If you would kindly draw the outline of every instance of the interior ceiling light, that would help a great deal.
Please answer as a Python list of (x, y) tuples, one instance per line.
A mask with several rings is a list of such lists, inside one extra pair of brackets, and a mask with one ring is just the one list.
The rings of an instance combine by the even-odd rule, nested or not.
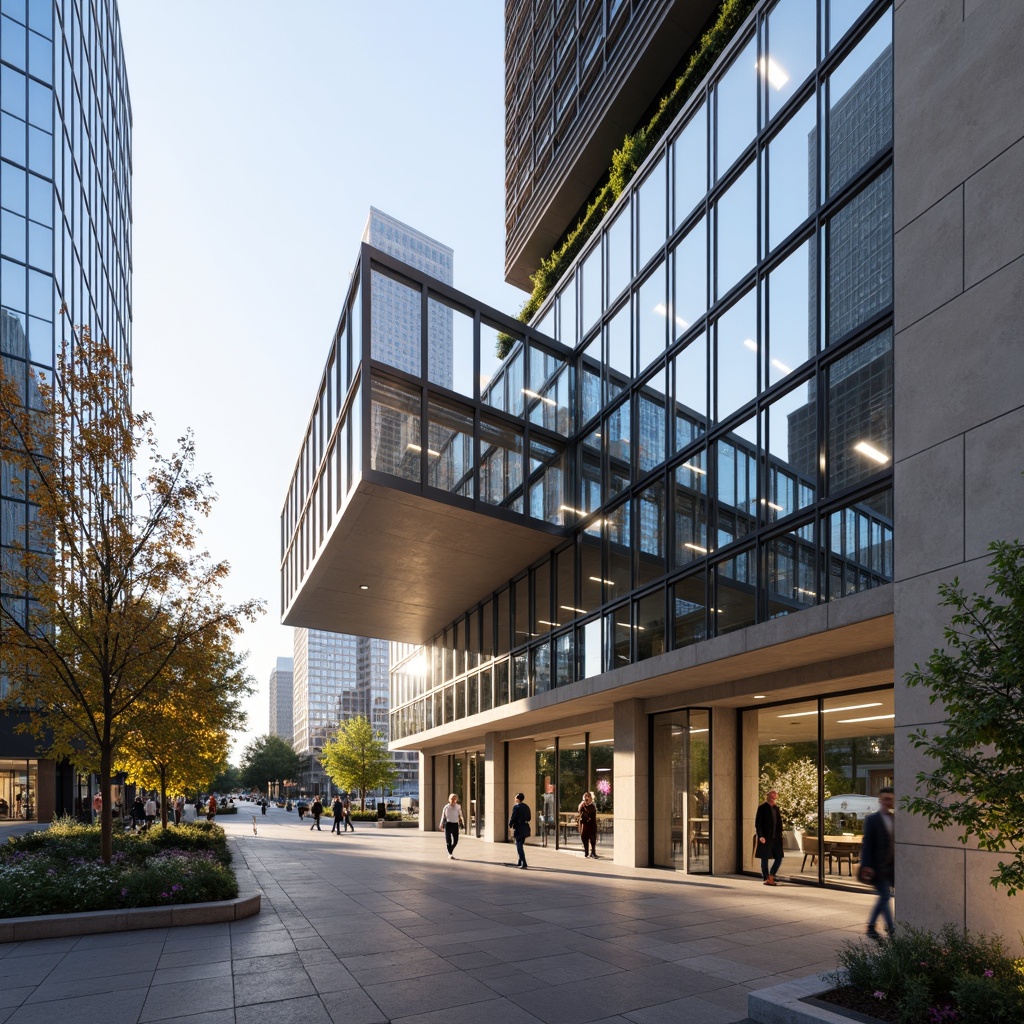
[(360, 585), (359, 589), (363, 591), (367, 591), (369, 589), (368, 585), (362, 584), (364, 585)]
[(881, 715), (843, 720), (838, 720), (840, 724), (848, 724), (884, 720), (889, 720), (894, 719), (895, 715), (893, 714), (884, 714), (886, 715)]
[(758, 349), (756, 342), (749, 338), (743, 340), (743, 345), (751, 351), (756, 353)]
[(707, 549), (699, 545), (690, 542), (686, 542), (683, 546), (686, 548), (690, 549), (702, 554), (706, 554), (708, 553)]
[(854, 445), (854, 450), (880, 464), (884, 464), (890, 462), (890, 457), (886, 454), (866, 441), (862, 441)]
[(681, 466), (681, 468), (687, 469), (697, 474), (702, 475), (706, 475), (706, 470), (692, 464), (686, 463)]
[(754, 699), (766, 699), (766, 695), (765, 695), (757, 694), (759, 695), (754, 695)]
[(791, 373), (792, 369), (776, 358), (772, 358), (770, 361), (772, 366), (773, 366), (781, 372), (785, 374)]
[[(864, 709), (882, 706), (880, 701), (868, 703), (834, 708), (828, 708), (824, 709), (823, 713), (833, 713)], [(804, 712), (783, 714), (778, 716), (780, 718), (789, 718), (802, 717), (812, 715), (816, 715), (818, 712), (814, 710)]]

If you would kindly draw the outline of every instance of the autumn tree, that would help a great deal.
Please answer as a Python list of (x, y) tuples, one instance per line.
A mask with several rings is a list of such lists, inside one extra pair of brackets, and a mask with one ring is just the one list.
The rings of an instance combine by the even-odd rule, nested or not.
[(196, 650), (180, 658), (169, 676), (169, 682), (163, 700), (150, 706), (127, 735), (117, 759), (117, 767), (125, 772), (128, 779), (148, 788), (158, 788), (161, 795), (161, 822), (167, 827), (168, 794), (207, 788), (226, 766), (231, 731), (244, 727), (245, 717), (241, 699), (253, 692), (253, 680), (245, 672), (243, 659), (224, 643), (225, 635), (211, 637), (209, 644), (201, 641)]
[(336, 737), (325, 745), (320, 761), (328, 775), (337, 786), (349, 791), (359, 790), (360, 794), (360, 809), (365, 810), (366, 793), (371, 790), (388, 788), (396, 783), (397, 771), (383, 738), (373, 730), (371, 723), (365, 717), (357, 716), (347, 720), (340, 725)]
[(289, 743), (276, 735), (268, 734), (258, 737), (249, 743), (243, 752), (240, 766), (242, 782), (250, 789), (262, 791), (267, 783), (276, 783), (280, 786), (288, 780), (296, 778), (300, 771), (302, 764), (301, 759)]
[(975, 841), (981, 850), (1009, 854), (1008, 860), (1000, 860), (990, 881), (994, 887), (1004, 886), (1010, 896), (1024, 889), (1024, 711), (1024, 544), (1017, 542), (992, 542), (987, 593), (967, 595), (957, 579), (939, 587), (940, 605), (953, 610), (949, 625), (943, 630), (947, 648), (935, 649), (923, 668), (918, 664), (904, 679), (910, 685), (930, 689), (929, 701), (941, 704), (946, 719), (942, 728), (933, 733), (923, 728), (910, 733), (910, 741), (935, 763), (931, 769), (917, 773), (918, 795), (904, 802), (908, 809), (927, 818), (930, 829), (959, 829), (961, 842)]
[[(200, 544), (200, 524), (215, 502), (210, 476), (196, 471), (192, 434), (181, 437), (169, 455), (158, 453), (150, 414), (132, 411), (130, 371), (108, 344), (81, 327), (60, 350), (53, 378), (33, 373), (26, 384), (0, 370), (0, 452), (9, 486), (29, 500), (31, 528), (0, 563), (0, 648), (8, 687), (7, 704), (31, 711), (25, 728), (35, 736), (46, 755), (98, 773), (102, 793), (109, 793), (112, 772), (124, 743), (171, 695), (204, 645), (221, 651), (262, 608), (259, 601), (228, 605), (220, 594), (230, 569), (226, 562), (213, 560)], [(109, 863), (112, 847), (111, 801), (103, 800), (100, 855)]]

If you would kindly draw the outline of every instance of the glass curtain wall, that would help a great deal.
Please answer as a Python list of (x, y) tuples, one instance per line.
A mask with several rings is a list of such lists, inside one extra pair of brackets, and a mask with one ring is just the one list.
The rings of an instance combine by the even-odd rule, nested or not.
[(26, 821), (36, 819), (37, 785), (37, 763), (33, 760), (0, 758), (0, 820), (12, 819)]
[(711, 862), (710, 712), (701, 709), (675, 711), (652, 716), (652, 751), (653, 801), (652, 816), (653, 846), (652, 861), (656, 866), (667, 867), (692, 873), (709, 873)]
[[(893, 786), (894, 764), (893, 721), (894, 690), (887, 688), (752, 709), (745, 717), (748, 757), (751, 753), (756, 729), (757, 783), (744, 789), (745, 832), (752, 835), (755, 810), (771, 788), (777, 791), (785, 838), (784, 876), (816, 882), (860, 886), (856, 879), (865, 816), (878, 809), (877, 795), (882, 786)], [(751, 855), (748, 867), (758, 867)]]

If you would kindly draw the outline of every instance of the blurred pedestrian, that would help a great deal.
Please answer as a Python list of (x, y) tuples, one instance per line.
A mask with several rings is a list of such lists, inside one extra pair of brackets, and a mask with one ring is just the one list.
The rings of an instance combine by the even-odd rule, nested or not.
[(183, 794), (179, 794), (176, 798), (174, 804), (174, 817), (175, 825), (180, 825), (182, 820), (185, 804), (185, 798)]
[(211, 793), (207, 806), (207, 821), (211, 822), (214, 821), (217, 811), (217, 800), (215, 795)]
[(516, 867), (526, 870), (527, 866), (524, 844), (531, 833), (531, 828), (529, 823), (531, 819), (531, 810), (525, 802), (525, 795), (521, 792), (516, 794), (515, 801), (507, 827), (512, 831), (519, 859)]
[(136, 796), (130, 812), (134, 829), (141, 829), (145, 823), (145, 808), (141, 794)]
[(156, 819), (157, 811), (156, 801), (151, 793), (145, 802), (145, 821), (147, 830), (151, 828)]
[(597, 812), (592, 793), (588, 791), (584, 793), (583, 798), (578, 809), (578, 828), (584, 850), (585, 857), (597, 858), (595, 846), (597, 834)]
[(459, 841), (459, 829), (465, 825), (457, 794), (451, 793), (442, 811), (438, 830), (443, 830), (445, 834), (446, 845), (449, 859), (454, 859), (454, 851)]
[(331, 807), (333, 819), (332, 826), (332, 833), (340, 835), (344, 821), (344, 814), (343, 805), (340, 796), (336, 795), (333, 800)]
[(350, 798), (346, 795), (342, 801), (345, 826), (343, 830), (355, 832), (352, 822), (352, 807)]
[(887, 933), (891, 935), (894, 928), (894, 920), (891, 907), (892, 890), (894, 883), (894, 791), (892, 787), (883, 787), (878, 794), (879, 810), (865, 817), (858, 879), (875, 887), (877, 898), (870, 913), (866, 935), (877, 942), (882, 940), (876, 928), (876, 920), (882, 915)]
[(323, 807), (321, 802), (319, 796), (315, 796), (310, 808), (310, 812), (313, 819), (313, 825), (309, 826), (311, 831), (315, 827), (317, 831), (321, 831), (320, 818), (323, 812)]

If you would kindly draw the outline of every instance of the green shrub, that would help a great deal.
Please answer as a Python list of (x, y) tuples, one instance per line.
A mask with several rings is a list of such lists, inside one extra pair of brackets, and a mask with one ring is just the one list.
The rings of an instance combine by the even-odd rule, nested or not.
[(61, 818), (47, 829), (10, 839), (0, 850), (0, 917), (22, 916), (213, 901), (237, 897), (238, 885), (230, 866), (231, 858), (223, 829), (211, 823), (202, 822), (165, 829), (158, 826), (140, 834), (115, 834), (113, 859), (108, 866), (99, 861), (99, 827)]
[(895, 934), (876, 944), (849, 941), (838, 951), (838, 969), (827, 978), (836, 987), (847, 985), (861, 993), (875, 994), (897, 1008), (901, 1024), (916, 1024), (920, 1021), (956, 1020), (960, 1024), (1000, 1024), (1024, 1020), (1024, 962), (1009, 957), (999, 937), (976, 935), (947, 924), (936, 934), (901, 924)]

